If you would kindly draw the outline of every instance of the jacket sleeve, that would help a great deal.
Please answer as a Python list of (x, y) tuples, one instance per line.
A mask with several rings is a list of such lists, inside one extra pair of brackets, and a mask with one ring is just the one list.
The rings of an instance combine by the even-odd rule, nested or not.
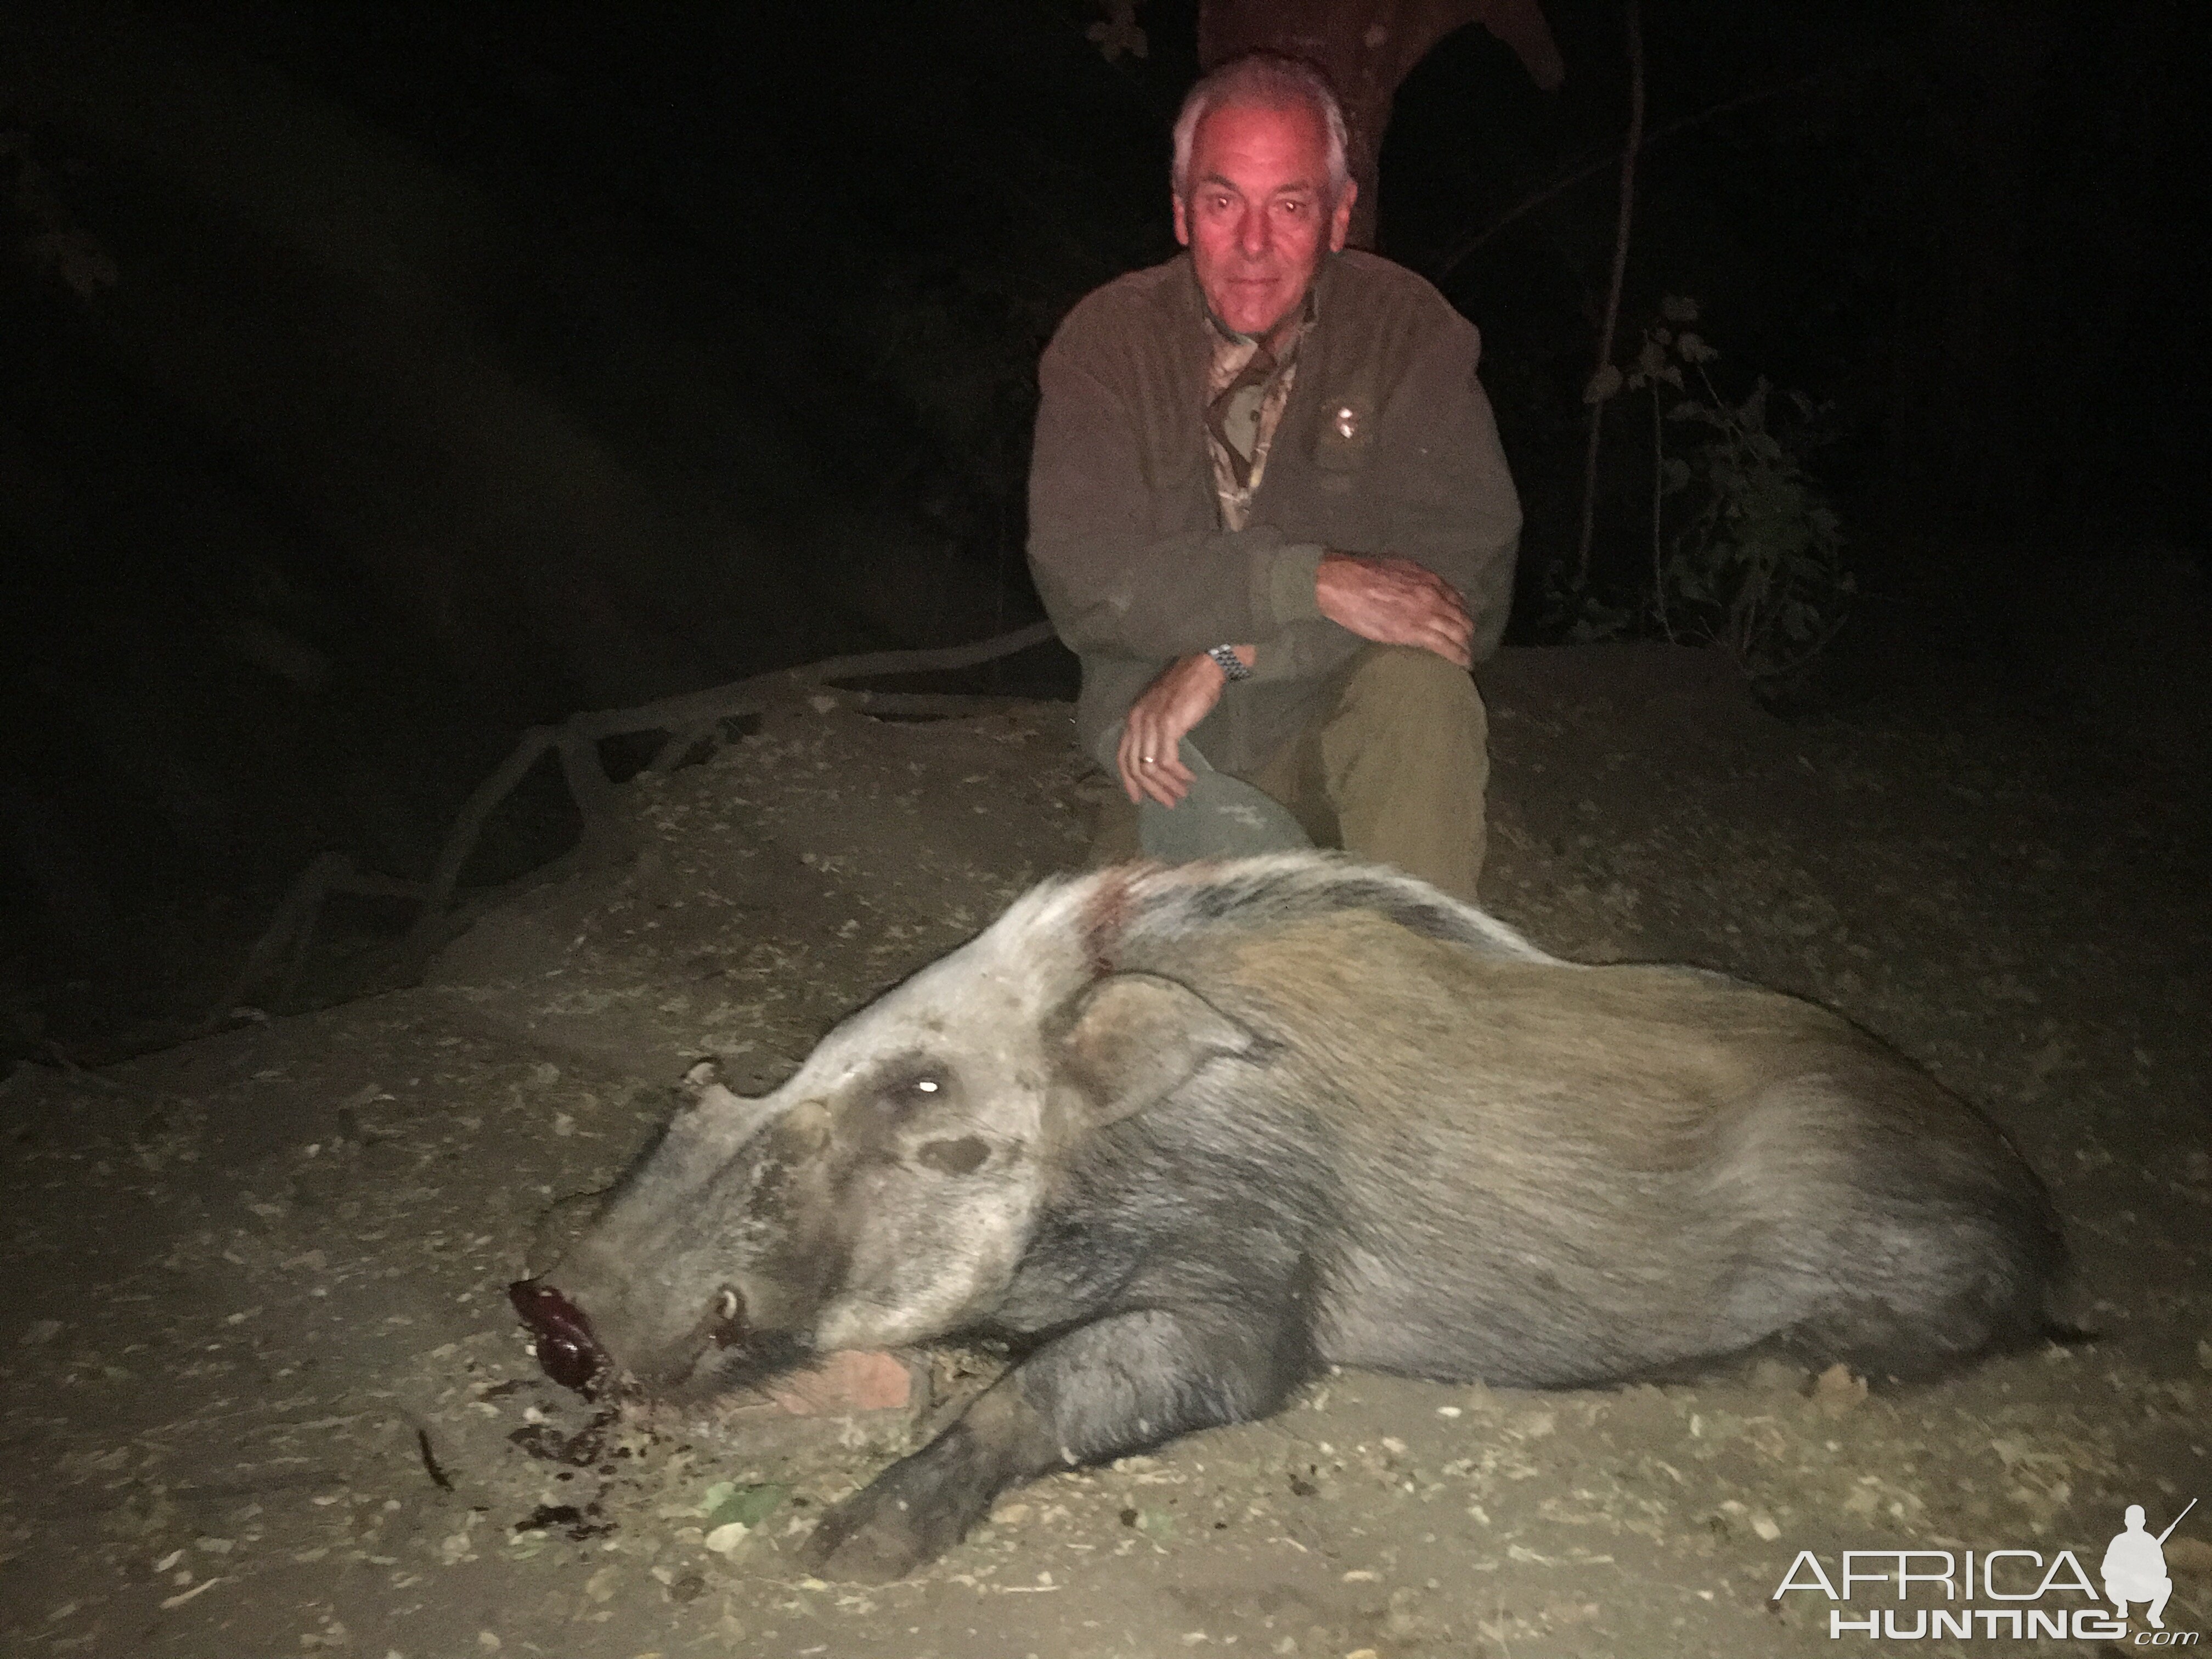
[(1078, 313), (1048, 349), (1038, 368), (1041, 394), (1030, 482), (1030, 561), (1039, 592), (1062, 640), (1077, 652), (1162, 662), (1224, 642), (1265, 643), (1289, 623), (1316, 618), (1315, 574), (1322, 549), (1291, 541), (1273, 526), (1157, 532), (1140, 437), (1140, 375), (1118, 360), (1109, 342), (1095, 342), (1099, 320)]
[(1459, 590), (1474, 625), (1471, 654), (1478, 663), (1496, 652), (1510, 610), (1522, 514), (1488, 399), (1477, 376), (1480, 337), (1473, 325), (1438, 301), (1447, 315), (1416, 350), (1382, 411), (1370, 479), (1384, 527), (1381, 545), (1345, 550), (1389, 553), (1418, 561)]

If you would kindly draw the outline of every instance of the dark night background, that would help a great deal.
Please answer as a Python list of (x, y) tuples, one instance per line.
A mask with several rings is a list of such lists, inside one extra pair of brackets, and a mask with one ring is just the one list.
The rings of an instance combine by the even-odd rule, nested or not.
[[(1166, 126), (1195, 69), (1195, 0), (1148, 0), (1145, 57), (1103, 55), (1081, 0), (616, 7), (480, 0), (319, 5), (23, 2), (0, 31), (0, 539), (10, 573), (0, 641), (0, 982), (19, 1042), (62, 1030), (57, 985), (148, 978), (147, 957), (234, 954), (298, 869), (326, 848), (394, 876), (421, 876), (457, 805), (527, 726), (851, 651), (976, 640), (1036, 617), (1020, 549), (1034, 357), (1065, 308), (1109, 276), (1170, 254)], [(2010, 607), (2021, 591), (2138, 581), (2143, 549), (2171, 549), (2202, 578), (2207, 520), (2205, 17), (2187, 0), (2088, 4), (1653, 0), (1644, 14), (1651, 108), (1622, 326), (1629, 343), (1665, 295), (1692, 295), (1737, 392), (1759, 374), (1829, 405), (1816, 468), (1843, 515), (1861, 597), (1817, 695), (1862, 696), (1873, 666), (1916, 654), (1992, 660), (2033, 681)], [(1615, 173), (1605, 166), (1484, 238), (1502, 215), (1619, 149), (1627, 81), (1616, 3), (1551, 0), (1567, 83), (1547, 94), (1479, 27), (1448, 38), (1402, 86), (1381, 165), (1382, 251), (1432, 275), (1486, 334), (1486, 378), (1529, 512), (1514, 641), (1544, 643), (1565, 626), (1543, 598), (1577, 533), (1583, 405), (1612, 241)], [(1634, 446), (1613, 443), (1593, 568), (1598, 587), (1631, 599), (1642, 562)], [(469, 877), (497, 879), (549, 857), (568, 827), (550, 769), (499, 823)], [(969, 678), (973, 690), (1068, 696), (1072, 660), (1048, 646)]]

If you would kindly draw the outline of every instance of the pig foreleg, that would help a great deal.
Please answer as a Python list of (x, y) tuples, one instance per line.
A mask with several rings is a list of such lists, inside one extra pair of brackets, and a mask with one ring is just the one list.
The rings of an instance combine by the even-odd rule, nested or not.
[(1150, 1449), (1185, 1431), (1255, 1418), (1273, 1411), (1311, 1370), (1310, 1351), (1296, 1322), (1255, 1321), (1250, 1308), (1208, 1308), (1176, 1311), (1149, 1310), (1110, 1316), (1046, 1343), (1000, 1379), (943, 1434), (824, 1515), (806, 1547), (809, 1565), (828, 1577), (880, 1582), (904, 1576), (956, 1546), (1006, 1488), (1050, 1472)]

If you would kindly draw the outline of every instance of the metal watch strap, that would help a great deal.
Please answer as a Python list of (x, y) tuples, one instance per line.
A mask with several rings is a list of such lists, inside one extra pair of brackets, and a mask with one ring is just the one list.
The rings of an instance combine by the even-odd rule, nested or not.
[(1222, 669), (1229, 681), (1241, 681), (1249, 678), (1252, 671), (1240, 658), (1231, 645), (1224, 643), (1209, 648), (1206, 653)]

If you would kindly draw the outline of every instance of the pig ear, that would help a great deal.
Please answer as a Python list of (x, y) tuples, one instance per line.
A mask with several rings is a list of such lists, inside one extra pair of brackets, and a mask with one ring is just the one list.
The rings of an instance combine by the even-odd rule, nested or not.
[(1060, 1067), (1078, 1103), (1073, 1114), (1085, 1127), (1100, 1127), (1122, 1119), (1165, 1098), (1212, 1060), (1248, 1053), (1256, 1043), (1255, 1035), (1177, 981), (1132, 970), (1103, 976), (1075, 999), (1060, 1045)]
[(696, 1062), (685, 1073), (677, 1091), (684, 1106), (671, 1125), (671, 1133), (732, 1149), (740, 1146), (780, 1111), (782, 1103), (779, 1092), (760, 1097), (743, 1097), (726, 1086), (714, 1060)]

